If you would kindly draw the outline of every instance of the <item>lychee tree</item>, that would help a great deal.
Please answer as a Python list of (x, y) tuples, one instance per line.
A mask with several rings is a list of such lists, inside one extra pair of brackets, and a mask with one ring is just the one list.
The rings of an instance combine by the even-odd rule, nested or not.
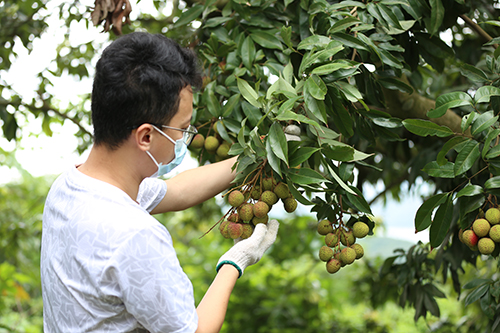
[[(320, 226), (325, 220), (332, 231), (317, 236), (324, 237), (325, 247), (317, 257), (328, 258), (326, 270), (333, 273), (341, 263), (329, 262), (345, 248), (360, 251), (348, 241), (341, 245), (343, 232), (373, 232), (370, 204), (375, 199), (400, 196), (403, 181), (414, 189), (419, 178), (432, 185), (433, 192), (424, 194), (423, 201), (414, 218), (416, 231), (430, 230), (429, 244), (419, 244), (386, 260), (380, 272), (380, 293), (384, 295), (384, 279), (398, 282), (399, 304), (414, 306), (416, 319), (429, 313), (439, 317), (440, 311), (436, 299), (445, 295), (435, 285), (440, 273), (445, 281), (450, 276), (456, 292), (467, 289), (466, 305), (478, 301), (493, 330), (500, 326), (500, 283), (496, 274), (499, 249), (497, 226), (484, 215), (498, 204), (497, 197), (500, 193), (500, 159), (498, 114), (500, 110), (499, 5), (497, 1), (427, 0), (340, 1), (312, 0), (206, 0), (174, 1), (167, 15), (166, 1), (154, 0), (159, 16), (142, 15), (131, 22), (100, 21), (94, 14), (93, 21), (120, 34), (139, 29), (163, 33), (196, 50), (203, 65), (205, 76), (203, 89), (196, 95), (194, 120), (204, 142), (194, 140), (192, 154), (203, 164), (238, 155), (235, 185), (225, 196), (240, 190), (244, 200), (224, 217), (226, 221), (244, 203), (263, 201), (264, 183), (269, 178), (272, 184), (286, 184), (291, 198), (310, 211)], [(40, 84), (33, 100), (23, 99), (1, 80), (0, 115), (4, 137), (12, 141), (20, 136), (18, 121), (30, 113), (43, 119), (43, 131), (50, 136), (52, 122), (70, 121), (78, 125), (82, 151), (89, 143), (89, 110), (84, 101), (61, 110), (50, 91), (50, 78), (66, 72), (83, 77), (88, 75), (88, 64), (98, 46), (91, 42), (82, 46), (69, 46), (66, 39), (56, 60), (56, 69), (40, 73)], [(28, 48), (47, 26), (39, 17), (46, 5), (41, 1), (20, 1), (15, 4), (0, 2), (1, 35), (4, 46), (0, 69), (9, 70), (15, 35)], [(484, 256), (472, 246), (464, 244), (475, 237), (473, 222), (484, 218), (493, 232), (486, 244), (491, 253)], [(63, 2), (59, 11), (69, 27), (71, 22), (90, 17), (90, 11), (77, 2)], [(464, 263), (477, 264), (479, 259), (490, 263), (488, 273), (472, 281), (460, 281)], [(365, 196), (364, 184), (384, 183), (384, 190), (369, 202)], [(345, 249), (343, 257), (349, 262), (353, 252)], [(16, 21), (14, 13), (32, 20)], [(243, 227), (233, 227), (236, 236)]]

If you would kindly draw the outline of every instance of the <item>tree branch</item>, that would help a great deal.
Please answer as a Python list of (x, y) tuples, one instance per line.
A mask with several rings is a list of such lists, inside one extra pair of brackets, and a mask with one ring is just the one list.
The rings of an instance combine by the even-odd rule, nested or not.
[[(472, 29), (481, 37), (487, 42), (491, 41), (492, 37), (485, 31), (476, 23), (471, 19), (465, 15), (461, 13), (460, 18), (461, 18), (465, 21), (468, 26)], [(496, 48), (498, 48), (499, 44), (496, 44), (492, 45)]]

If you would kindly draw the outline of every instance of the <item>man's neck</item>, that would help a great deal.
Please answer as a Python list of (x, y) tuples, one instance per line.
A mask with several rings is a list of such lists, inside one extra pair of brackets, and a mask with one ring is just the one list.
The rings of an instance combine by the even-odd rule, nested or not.
[(127, 155), (123, 148), (115, 150), (111, 150), (102, 145), (92, 147), (91, 151), (86, 161), (78, 167), (78, 170), (88, 176), (103, 181), (119, 188), (129, 195), (134, 201), (136, 200), (140, 183), (143, 179), (137, 171), (137, 166), (133, 164), (134, 159)]

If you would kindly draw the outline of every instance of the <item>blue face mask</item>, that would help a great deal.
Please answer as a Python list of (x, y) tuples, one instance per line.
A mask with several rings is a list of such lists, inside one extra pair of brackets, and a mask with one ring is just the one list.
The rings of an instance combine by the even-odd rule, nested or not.
[(173, 143), (174, 143), (174, 152), (175, 156), (173, 160), (167, 164), (163, 165), (162, 163), (158, 163), (149, 151), (145, 152), (150, 156), (154, 163), (158, 166), (158, 170), (154, 174), (149, 177), (152, 178), (156, 178), (166, 174), (173, 170), (176, 166), (180, 165), (187, 151), (187, 146), (183, 138), (175, 141), (162, 131), (157, 128), (157, 127), (153, 125), (154, 128), (160, 133)]

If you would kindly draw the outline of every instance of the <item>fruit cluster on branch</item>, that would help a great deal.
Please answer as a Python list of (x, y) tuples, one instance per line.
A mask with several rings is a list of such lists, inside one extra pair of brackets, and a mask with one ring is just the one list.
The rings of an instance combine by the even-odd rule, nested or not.
[(469, 229), (465, 230), (460, 230), (459, 235), (459, 239), (471, 249), (479, 252), (484, 255), (497, 255), (500, 249), (498, 245), (500, 242), (500, 210), (496, 207), (491, 207), (481, 216), (474, 221)]

